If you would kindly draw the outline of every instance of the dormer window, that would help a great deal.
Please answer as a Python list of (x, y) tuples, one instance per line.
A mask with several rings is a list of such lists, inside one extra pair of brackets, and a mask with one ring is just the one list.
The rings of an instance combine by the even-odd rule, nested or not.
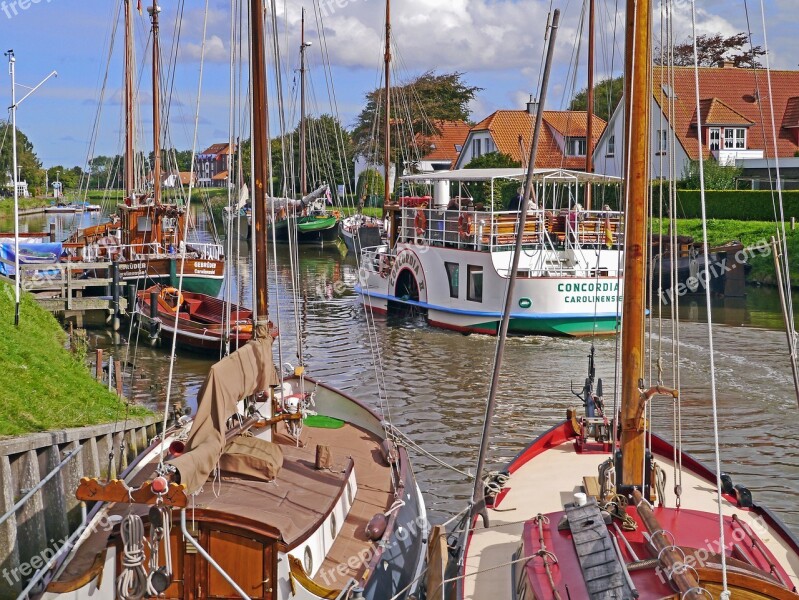
[(720, 149), (720, 141), (721, 131), (719, 127), (713, 127), (709, 129), (709, 137), (708, 146), (711, 151)]
[(566, 156), (586, 156), (586, 137), (568, 137), (566, 143)]

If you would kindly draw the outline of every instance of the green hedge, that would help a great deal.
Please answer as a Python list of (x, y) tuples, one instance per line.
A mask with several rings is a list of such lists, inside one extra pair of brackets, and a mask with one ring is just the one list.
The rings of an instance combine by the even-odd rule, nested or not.
[[(727, 190), (723, 191), (709, 190), (705, 192), (706, 209), (708, 218), (737, 220), (742, 221), (775, 221), (774, 207), (778, 202), (777, 194), (767, 190)], [(701, 218), (701, 198), (699, 190), (677, 190), (678, 218)], [(782, 191), (785, 220), (791, 217), (799, 218), (799, 191)]]

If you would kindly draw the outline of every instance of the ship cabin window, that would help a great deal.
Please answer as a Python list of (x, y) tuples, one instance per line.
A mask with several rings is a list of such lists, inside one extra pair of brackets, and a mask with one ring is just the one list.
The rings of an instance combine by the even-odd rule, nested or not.
[(152, 232), (152, 221), (151, 217), (147, 216), (141, 216), (137, 218), (137, 231), (141, 233)]
[(445, 267), (447, 274), (449, 286), (450, 298), (459, 298), (459, 263), (445, 262)]
[(468, 281), (467, 300), (477, 302), (482, 302), (483, 296), (483, 266), (468, 265), (467, 269)]

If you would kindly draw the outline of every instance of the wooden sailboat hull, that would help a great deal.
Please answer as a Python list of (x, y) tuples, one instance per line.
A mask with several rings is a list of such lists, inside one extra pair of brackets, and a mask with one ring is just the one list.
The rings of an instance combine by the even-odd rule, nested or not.
[[(566, 421), (547, 431), (523, 450), (505, 467), (510, 476), (497, 501), (488, 511), (491, 529), (483, 529), (478, 519), (473, 523), (475, 529), (461, 538), (457, 555), (450, 567), (451, 571), (466, 576), (455, 586), (456, 598), (552, 598), (552, 590), (540, 559), (518, 565), (513, 572), (510, 564), (492, 571), (492, 567), (509, 563), (517, 551), (529, 556), (539, 550), (538, 531), (532, 520), (539, 514), (546, 515), (545, 539), (547, 547), (559, 561), (553, 572), (556, 587), (563, 598), (567, 597), (566, 585), (572, 598), (587, 598), (588, 594), (570, 536), (556, 529), (565, 505), (573, 500), (573, 493), (584, 490), (585, 478), (596, 478), (598, 465), (610, 456), (608, 452), (580, 453), (575, 451), (576, 435), (571, 421)], [(790, 589), (799, 582), (799, 541), (771, 511), (757, 504), (751, 509), (738, 508), (734, 497), (725, 494), (723, 506), (726, 522), (725, 545), (729, 556), (740, 556), (755, 566), (768, 571), (766, 553), (788, 586), (777, 586), (775, 581), (762, 582), (763, 595), (746, 595), (753, 579), (741, 577), (732, 597), (755, 598), (798, 598)], [(667, 507), (654, 509), (662, 527), (674, 535), (677, 544), (711, 565), (709, 548), (717, 547), (719, 534), (715, 497), (715, 474), (688, 454), (682, 453), (683, 474), (681, 508), (674, 509), (673, 482), (667, 483)], [(670, 597), (673, 592), (662, 572), (653, 568), (631, 571), (633, 581), (642, 600)], [(656, 462), (671, 476), (675, 448), (664, 440), (653, 436), (653, 451)], [(636, 532), (624, 532), (624, 536), (642, 559), (653, 558), (644, 548), (642, 533), (645, 529), (640, 523)], [(733, 514), (752, 531), (757, 533), (765, 552), (751, 552), (751, 542), (731, 520)], [(530, 595), (513, 596), (511, 585), (524, 579)], [(700, 570), (700, 584), (713, 588), (715, 574)], [(457, 567), (457, 558), (463, 556), (463, 567)], [(634, 517), (635, 510), (629, 506), (626, 513)], [(627, 562), (634, 561), (624, 551)]]
[(119, 260), (120, 277), (127, 282), (135, 282), (140, 290), (155, 284), (164, 284), (178, 287), (181, 268), (183, 269), (183, 281), (182, 288), (189, 292), (194, 292), (214, 296), (219, 295), (224, 279), (224, 261), (211, 259), (187, 259), (184, 267), (181, 260), (167, 257), (151, 258), (144, 258), (133, 260)]
[(340, 236), (344, 242), (349, 252), (360, 254), (363, 248), (375, 247), (383, 244), (381, 227), (379, 225), (379, 220), (373, 219), (366, 225), (360, 224), (351, 217), (347, 217), (340, 222)]
[[(399, 447), (392, 477), (379, 448), (386, 436), (379, 416), (357, 400), (322, 383), (315, 388), (317, 412), (346, 422), (342, 429), (305, 428), (303, 438), (307, 448), (297, 448), (277, 427), (275, 440), (285, 448), (283, 473), (272, 483), (257, 484), (250, 481), (223, 479), (215, 484), (217, 496), (211, 490), (210, 480), (188, 511), (189, 527), (200, 544), (253, 599), (274, 600), (340, 598), (346, 583), (353, 577), (363, 586), (363, 598), (377, 600), (418, 594), (425, 555), (428, 529), (424, 503), (404, 447)], [(127, 515), (128, 505), (97, 504), (89, 527), (74, 549), (57, 565), (43, 598), (76, 599), (116, 599), (115, 581), (120, 569), (120, 547), (117, 515)], [(165, 596), (169, 598), (235, 597), (233, 589), (181, 535), (177, 510), (171, 536), (175, 577)], [(122, 477), (133, 485), (149, 477), (162, 449), (157, 441), (138, 458)], [(313, 470), (313, 456), (317, 443), (330, 447), (337, 460), (353, 460), (344, 473)], [(365, 523), (376, 512), (387, 512), (385, 533), (379, 542), (367, 542), (363, 532)], [(319, 480), (335, 487), (335, 478), (343, 478), (341, 490), (326, 497), (322, 505), (306, 505), (315, 496), (307, 496)], [(190, 424), (166, 434), (163, 447), (185, 434)], [(302, 504), (317, 517), (298, 516), (291, 527), (287, 523)], [(147, 528), (147, 506), (133, 505), (133, 509), (142, 514)], [(396, 502), (389, 483), (392, 478), (398, 482)], [(293, 378), (288, 382), (297, 390), (300, 382)], [(318, 383), (306, 378), (308, 390)], [(256, 436), (263, 436), (263, 430), (253, 430)]]

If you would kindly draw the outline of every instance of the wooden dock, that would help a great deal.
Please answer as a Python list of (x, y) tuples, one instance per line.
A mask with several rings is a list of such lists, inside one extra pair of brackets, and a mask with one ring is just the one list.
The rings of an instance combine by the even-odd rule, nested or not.
[[(119, 325), (119, 320), (127, 311), (127, 300), (122, 288), (126, 284), (119, 279), (116, 264), (107, 262), (84, 262), (73, 261), (65, 262), (20, 264), (20, 285), (22, 290), (32, 293), (39, 305), (48, 311), (66, 318), (76, 318), (80, 321), (85, 313), (92, 311), (104, 311), (111, 317), (115, 330)], [(0, 275), (1, 280), (15, 286), (14, 276)], [(4, 259), (0, 259), (3, 266), (13, 271), (14, 263)]]

